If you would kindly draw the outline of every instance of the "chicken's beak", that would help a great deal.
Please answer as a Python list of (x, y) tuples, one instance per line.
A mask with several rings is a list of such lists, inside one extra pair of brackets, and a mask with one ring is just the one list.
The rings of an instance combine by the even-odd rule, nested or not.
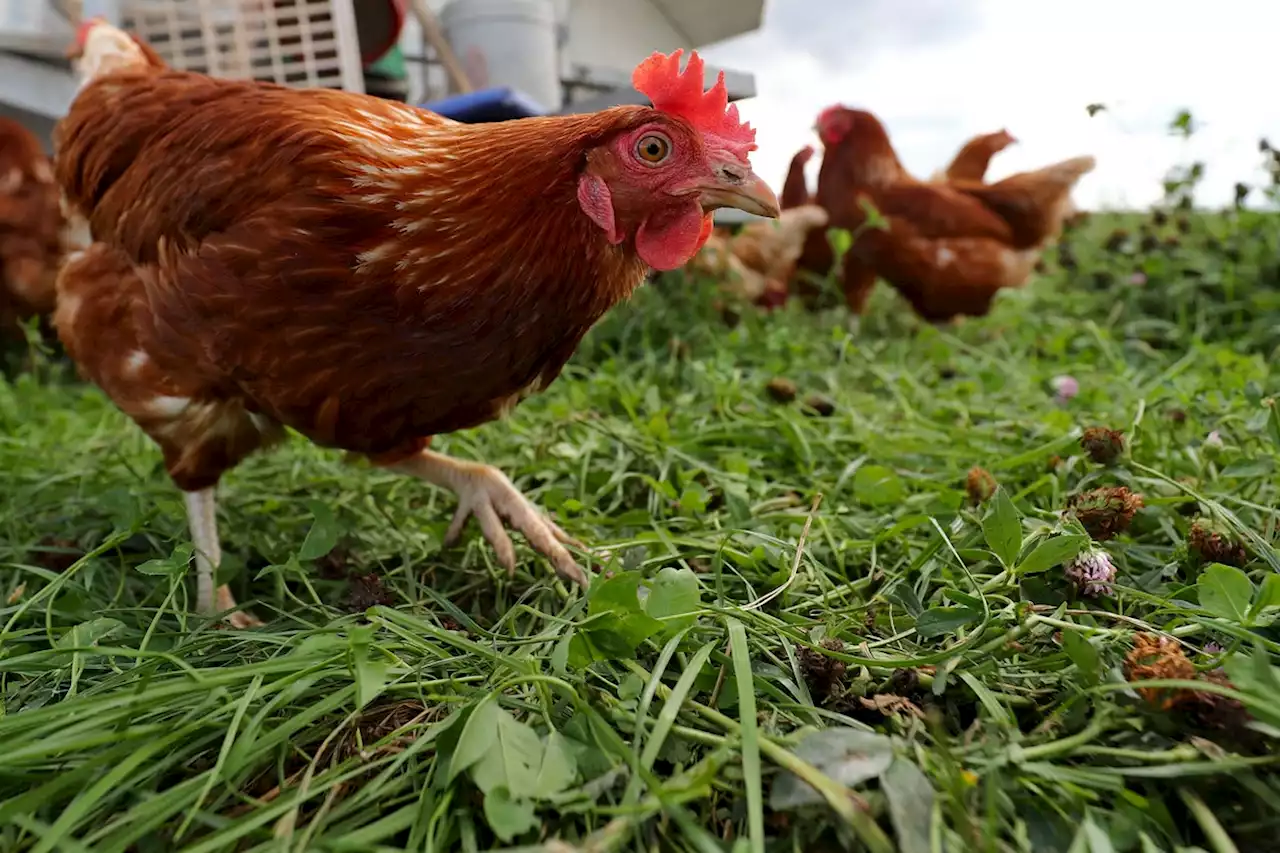
[(697, 186), (701, 207), (708, 213), (720, 208), (735, 208), (754, 215), (777, 219), (780, 213), (780, 204), (774, 192), (767, 183), (753, 172), (736, 164), (719, 164), (714, 169), (715, 179)]

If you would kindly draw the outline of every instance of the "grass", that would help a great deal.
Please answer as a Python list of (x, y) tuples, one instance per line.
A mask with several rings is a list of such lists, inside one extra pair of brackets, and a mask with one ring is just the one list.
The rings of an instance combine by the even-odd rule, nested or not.
[[(442, 450), (499, 465), (575, 534), (609, 553), (589, 593), (566, 589), (528, 551), (509, 580), (472, 530), (462, 547), (441, 550), (453, 498), (296, 441), (239, 467), (222, 482), (223, 575), (269, 626), (237, 633), (190, 615), (189, 547), (181, 503), (150, 444), (99, 394), (44, 357), (0, 386), (0, 850), (7, 851), (825, 851), (1269, 851), (1280, 828), (1280, 677), (1277, 634), (1280, 417), (1269, 398), (1279, 395), (1280, 292), (1275, 218), (1235, 215), (1119, 223), (1095, 217), (1033, 288), (1002, 295), (992, 316), (942, 330), (916, 323), (886, 287), (853, 335), (843, 311), (722, 312), (711, 287), (670, 280), (648, 288), (597, 327), (551, 391), (524, 404), (510, 421), (441, 439)], [(1063, 515), (1071, 496), (1113, 485), (1144, 497), (1121, 535), (1092, 544), (1083, 524), (1125, 523), (1108, 508)], [(1110, 593), (1086, 597), (1061, 565), (1096, 546), (1117, 568)], [(1123, 432), (1123, 451), (1098, 464), (1079, 442), (1096, 425)], [(1075, 399), (1056, 400), (1053, 381), (1064, 374), (1079, 381)], [(1099, 459), (1120, 448), (1091, 432)]]

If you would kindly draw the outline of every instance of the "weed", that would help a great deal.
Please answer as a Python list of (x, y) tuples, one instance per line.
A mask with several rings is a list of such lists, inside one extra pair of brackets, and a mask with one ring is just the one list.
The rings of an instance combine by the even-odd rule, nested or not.
[[(715, 287), (660, 279), (594, 329), (557, 383), (502, 422), (437, 439), (440, 450), (496, 464), (595, 552), (590, 591), (566, 590), (524, 546), (510, 580), (473, 530), (456, 549), (442, 549), (452, 497), (299, 441), (241, 465), (220, 484), (225, 579), (266, 628), (222, 631), (194, 615), (183, 505), (147, 441), (94, 389), (44, 355), (0, 386), (0, 850), (423, 850), (634, 851), (1231, 849), (1271, 850), (1280, 822), (1280, 673), (1270, 661), (1277, 651), (1280, 424), (1275, 350), (1280, 344), (1280, 225), (1262, 213), (1190, 214), (1185, 234), (1175, 205), (1164, 221), (1096, 215), (1075, 227), (1037, 284), (1000, 296), (992, 315), (946, 330), (915, 322), (888, 288), (876, 294), (856, 336), (843, 309), (811, 313), (793, 303), (771, 313), (715, 305)], [(1092, 424), (1110, 424), (1128, 439), (1104, 469), (1083, 460), (1080, 438)], [(1096, 543), (1105, 538), (1110, 572), (1068, 572)], [(1214, 522), (1188, 544), (1187, 506)], [(1110, 594), (1090, 599), (1079, 592), (1103, 579)]]

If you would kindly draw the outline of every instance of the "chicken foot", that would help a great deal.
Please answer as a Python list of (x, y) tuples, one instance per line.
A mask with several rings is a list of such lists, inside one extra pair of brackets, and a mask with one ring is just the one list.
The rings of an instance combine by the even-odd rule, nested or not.
[(388, 469), (417, 478), (458, 494), (459, 504), (445, 537), (444, 545), (456, 543), (469, 517), (475, 517), (485, 538), (495, 550), (498, 561), (511, 575), (515, 569), (515, 553), (513, 544), (503, 524), (504, 519), (515, 529), (523, 533), (533, 548), (549, 559), (558, 576), (584, 587), (587, 583), (586, 575), (564, 545), (584, 548), (582, 544), (568, 535), (522, 494), (500, 470), (486, 464), (460, 460), (424, 449), (413, 456), (384, 466)]
[[(199, 491), (183, 492), (195, 554), (197, 582), (197, 612), (207, 615), (231, 610), (238, 605), (228, 586), (224, 584), (216, 589), (216, 603), (213, 584), (215, 571), (221, 561), (220, 541), (216, 519), (216, 500), (214, 488), (210, 487)], [(262, 622), (251, 614), (241, 611), (227, 613), (226, 620), (232, 627), (241, 629), (262, 626)]]

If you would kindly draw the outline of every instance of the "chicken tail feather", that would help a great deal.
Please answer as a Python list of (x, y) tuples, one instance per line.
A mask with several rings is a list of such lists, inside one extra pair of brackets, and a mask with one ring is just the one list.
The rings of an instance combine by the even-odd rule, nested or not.
[(1087, 155), (1073, 158), (1033, 171), (1016, 174), (992, 184), (969, 182), (952, 183), (954, 188), (981, 201), (1009, 223), (1013, 230), (1013, 245), (1019, 249), (1042, 247), (1060, 233), (1064, 218), (1073, 207), (1069, 195), (1080, 179), (1096, 167), (1095, 157)]
[(1041, 175), (1045, 181), (1067, 187), (1071, 187), (1086, 174), (1092, 171), (1096, 166), (1096, 159), (1092, 156), (1086, 155), (1069, 159), (1038, 170), (1037, 174)]

